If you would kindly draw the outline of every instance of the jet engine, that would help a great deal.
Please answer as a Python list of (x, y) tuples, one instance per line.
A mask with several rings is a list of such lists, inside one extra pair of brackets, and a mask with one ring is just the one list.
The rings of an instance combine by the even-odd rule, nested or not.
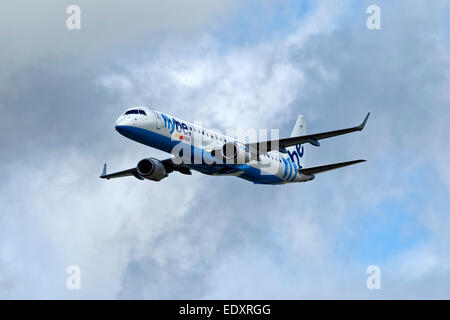
[(136, 170), (139, 176), (146, 179), (155, 181), (159, 181), (167, 176), (167, 174), (166, 170), (164, 166), (159, 160), (152, 158), (148, 158), (141, 160), (137, 165)]
[(228, 142), (223, 145), (221, 150), (221, 154), (223, 159), (225, 163), (244, 164), (250, 161), (250, 154), (248, 150), (244, 145), (236, 143), (237, 142)]

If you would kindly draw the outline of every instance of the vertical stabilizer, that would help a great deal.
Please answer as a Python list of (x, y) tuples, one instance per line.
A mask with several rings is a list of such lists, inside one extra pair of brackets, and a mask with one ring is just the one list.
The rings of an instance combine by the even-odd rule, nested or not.
[[(291, 160), (297, 164), (301, 168), (305, 168), (305, 145), (299, 144), (298, 145), (286, 148), (288, 150), (288, 154)], [(291, 134), (291, 137), (294, 137), (306, 135), (306, 118), (302, 115), (298, 115), (296, 122)]]

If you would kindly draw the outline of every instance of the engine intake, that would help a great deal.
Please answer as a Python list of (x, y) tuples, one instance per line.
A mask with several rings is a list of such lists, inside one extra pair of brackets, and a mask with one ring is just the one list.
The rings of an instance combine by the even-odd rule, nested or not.
[(164, 166), (159, 160), (152, 158), (148, 158), (141, 160), (137, 165), (136, 169), (139, 176), (146, 179), (155, 181), (159, 181), (167, 176), (167, 174), (166, 170)]
[(225, 144), (222, 147), (221, 154), (222, 152), (222, 158), (227, 162), (225, 163), (244, 164), (248, 162), (249, 162), (250, 156), (249, 152), (248, 151), (245, 146), (239, 144), (234, 142), (229, 142)]

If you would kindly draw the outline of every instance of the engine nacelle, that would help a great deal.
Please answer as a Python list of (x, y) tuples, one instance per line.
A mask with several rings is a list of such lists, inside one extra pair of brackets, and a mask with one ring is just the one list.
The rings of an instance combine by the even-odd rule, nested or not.
[(250, 154), (248, 150), (244, 145), (236, 143), (237, 142), (228, 142), (222, 146), (221, 155), (225, 163), (244, 164), (250, 161)]
[(138, 173), (141, 177), (146, 179), (155, 181), (159, 181), (167, 176), (167, 174), (166, 170), (164, 166), (159, 160), (152, 158), (147, 158), (142, 160), (138, 163), (136, 168)]

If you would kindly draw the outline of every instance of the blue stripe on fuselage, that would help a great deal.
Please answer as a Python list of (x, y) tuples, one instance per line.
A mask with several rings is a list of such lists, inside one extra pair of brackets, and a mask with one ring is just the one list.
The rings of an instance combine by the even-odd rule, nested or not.
[(289, 167), (289, 174), (287, 178), (287, 180), (290, 180), (292, 172), (292, 165), (290, 161), (288, 160), (287, 160)]
[(284, 171), (283, 178), (284, 180), (287, 174), (287, 162), (285, 158), (283, 156), (282, 159), (284, 166)]
[(294, 181), (297, 176), (297, 171), (298, 173), (297, 168), (297, 166), (294, 161), (293, 163), (292, 161), (293, 169), (295, 173), (294, 177), (290, 180), (293, 181)]

